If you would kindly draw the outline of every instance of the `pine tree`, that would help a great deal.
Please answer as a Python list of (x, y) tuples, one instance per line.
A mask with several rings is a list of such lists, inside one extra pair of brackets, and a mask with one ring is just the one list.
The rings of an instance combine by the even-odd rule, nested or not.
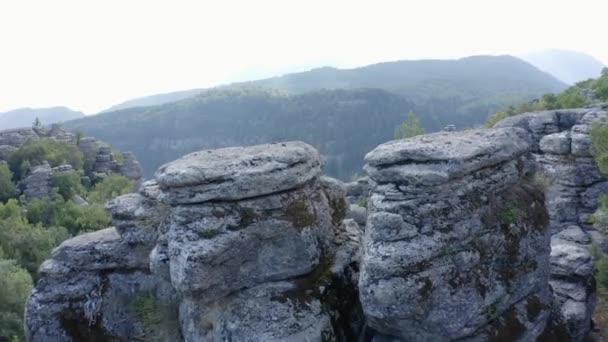
[(407, 120), (403, 124), (396, 128), (394, 136), (395, 139), (401, 139), (410, 138), (415, 136), (425, 134), (425, 131), (421, 126), (420, 119), (410, 110), (407, 116)]

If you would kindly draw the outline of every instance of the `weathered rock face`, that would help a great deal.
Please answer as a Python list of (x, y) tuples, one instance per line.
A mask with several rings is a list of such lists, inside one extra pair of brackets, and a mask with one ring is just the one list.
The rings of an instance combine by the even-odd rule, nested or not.
[[(432, 134), (411, 139), (395, 141), (381, 145), (367, 155), (365, 169), (374, 184), (368, 204), (369, 213), (363, 246), (362, 270), (359, 284), (361, 302), (370, 327), (385, 335), (392, 335), (407, 341), (442, 341), (470, 338), (475, 340), (514, 339), (532, 340), (543, 331), (550, 315), (549, 266), (549, 239), (548, 218), (543, 203), (543, 193), (526, 182), (525, 156), (529, 148), (529, 136), (522, 128), (501, 129)], [(528, 306), (535, 306), (534, 315), (524, 314)]]
[[(592, 260), (589, 253), (591, 227), (586, 220), (597, 207), (597, 195), (608, 190), (608, 183), (599, 174), (589, 153), (589, 126), (606, 116), (601, 109), (531, 113), (504, 120), (496, 129), (438, 133), (382, 144), (366, 156), (368, 177), (347, 184), (322, 176), (320, 155), (308, 144), (294, 142), (196, 152), (160, 167), (153, 180), (142, 183), (136, 193), (121, 196), (107, 204), (115, 227), (65, 241), (40, 268), (40, 279), (28, 303), (26, 315), (27, 335), (30, 341), (150, 340), (173, 341), (442, 341), (562, 341), (580, 341), (587, 335), (595, 300)], [(117, 168), (108, 149), (95, 155), (106, 168)]]
[(256, 340), (275, 341), (311, 341), (338, 336), (346, 332), (332, 323), (332, 310), (323, 299), (324, 294), (320, 287), (331, 288), (331, 263), (335, 248), (329, 248), (346, 210), (343, 189), (340, 197), (340, 184), (329, 180), (320, 181), (320, 161), (318, 153), (309, 145), (295, 142), (240, 148), (231, 148), (193, 153), (161, 167), (156, 175), (163, 201), (172, 205), (169, 217), (166, 246), (157, 245), (156, 254), (165, 256), (157, 259), (163, 264), (151, 267), (170, 277), (171, 283), (184, 298), (180, 307), (184, 337), (188, 341)]
[[(318, 153), (306, 144), (294, 142), (245, 148), (205, 151), (182, 158), (159, 169), (156, 180), (143, 183), (138, 192), (119, 197), (107, 204), (116, 228), (80, 236), (64, 242), (40, 269), (41, 280), (28, 304), (26, 317), (29, 341), (48, 341), (89, 340), (88, 334), (123, 340), (146, 340), (152, 337), (167, 341), (213, 341), (236, 340), (292, 341), (351, 340), (362, 330), (363, 316), (358, 306), (356, 285), (360, 230), (354, 220), (342, 222), (347, 210), (344, 185), (338, 181), (320, 176), (320, 159)], [(161, 321), (172, 322), (169, 335), (157, 336), (164, 328), (146, 321), (150, 313), (142, 315), (138, 298), (167, 314)], [(190, 172), (184, 179), (176, 176), (181, 168)], [(124, 284), (113, 283), (119, 277)]]
[[(130, 245), (123, 240), (113, 227), (96, 232), (82, 235), (66, 241), (53, 252), (52, 258), (41, 265), (39, 272), (40, 279), (28, 302), (25, 315), (26, 323), (26, 334), (28, 341), (80, 341), (145, 340), (148, 328), (145, 315), (155, 314), (143, 310), (156, 310), (161, 307), (171, 310), (171, 303), (175, 301), (175, 292), (168, 284), (151, 275), (148, 269), (147, 256), (151, 248), (143, 245)], [(179, 330), (166, 329), (160, 333), (179, 338)], [(177, 317), (177, 307), (173, 307), (174, 317)]]
[(48, 163), (45, 162), (41, 165), (33, 167), (27, 177), (21, 182), (20, 187), (23, 188), (23, 193), (28, 200), (45, 198), (52, 194), (52, 179), (53, 171)]
[(551, 240), (551, 264), (552, 276), (551, 283), (557, 304), (561, 307), (562, 318), (567, 324), (572, 340), (581, 342), (589, 331), (591, 318), (596, 302), (595, 285), (593, 277), (593, 261), (590, 254), (590, 236), (602, 236), (594, 231), (589, 219), (598, 206), (597, 200), (600, 194), (608, 192), (608, 182), (600, 173), (591, 154), (591, 141), (589, 133), (593, 124), (607, 121), (607, 111), (599, 107), (589, 109), (561, 110), (524, 114), (509, 118), (497, 123), (495, 127), (520, 127), (528, 131), (533, 140), (531, 155), (536, 172), (536, 182), (545, 188), (545, 204), (550, 216), (550, 226), (553, 236)]

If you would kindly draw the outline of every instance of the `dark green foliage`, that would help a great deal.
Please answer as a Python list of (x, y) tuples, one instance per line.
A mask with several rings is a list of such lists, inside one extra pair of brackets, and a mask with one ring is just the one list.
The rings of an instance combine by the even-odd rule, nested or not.
[(9, 159), (9, 165), (11, 170), (14, 174), (16, 180), (19, 180), (26, 176), (30, 166), (41, 165), (45, 160), (53, 167), (59, 166), (65, 164), (70, 164), (76, 170), (82, 169), (83, 165), (83, 155), (76, 146), (53, 140), (45, 139), (40, 140), (30, 141), (13, 153)]
[(27, 271), (20, 267), (12, 260), (5, 260), (0, 257), (0, 341), (20, 341), (24, 340), (23, 331), (23, 309), (27, 299), (31, 292), (32, 288), (32, 279), (30, 275)]
[(5, 164), (0, 163), (0, 202), (4, 202), (11, 198), (13, 198), (16, 194), (15, 189), (15, 185), (13, 184), (12, 177), (13, 175), (8, 166)]
[(35, 274), (40, 263), (49, 257), (51, 250), (64, 240), (69, 236), (65, 228), (59, 227), (44, 227), (41, 225), (33, 225), (28, 223), (27, 219), (23, 216), (23, 212), (16, 200), (12, 199), (5, 204), (0, 204), (0, 247), (3, 251), (6, 258), (16, 260), (18, 264), (28, 270), (31, 274)]
[(249, 225), (255, 222), (255, 220), (259, 218), (259, 216), (256, 212), (255, 209), (251, 208), (243, 207), (240, 211), (240, 225), (244, 227)]
[(501, 214), (500, 218), (502, 223), (508, 225), (514, 224), (518, 222), (520, 215), (519, 210), (520, 209), (514, 206), (510, 206), (506, 208), (505, 208)]
[(603, 174), (608, 175), (608, 124), (596, 124), (591, 128), (590, 134), (592, 145), (592, 152), (595, 158), (597, 164), (600, 170)]
[(114, 174), (104, 178), (101, 182), (97, 183), (88, 195), (89, 201), (93, 203), (104, 204), (108, 201), (118, 196), (132, 192), (134, 187), (133, 181), (121, 175)]
[(97, 203), (92, 203), (86, 206), (79, 206), (70, 200), (64, 200), (62, 196), (57, 195), (52, 198), (38, 199), (29, 202), (26, 206), (26, 216), (29, 223), (36, 224), (41, 224), (47, 226), (55, 226), (64, 227), (69, 231), (71, 235), (76, 235), (80, 233), (94, 231), (105, 228), (111, 225), (111, 219), (104, 209), (103, 204)]
[(76, 171), (71, 171), (69, 172), (65, 172), (55, 173), (52, 178), (52, 184), (54, 188), (57, 188), (58, 193), (66, 200), (72, 199), (75, 195), (79, 195), (84, 194), (85, 190), (81, 182), (82, 174)]

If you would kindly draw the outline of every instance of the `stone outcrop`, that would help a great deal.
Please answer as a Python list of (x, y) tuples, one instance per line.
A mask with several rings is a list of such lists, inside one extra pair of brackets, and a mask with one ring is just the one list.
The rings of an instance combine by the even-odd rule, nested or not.
[[(73, 238), (63, 243), (40, 268), (40, 279), (28, 303), (26, 315), (27, 336), (30, 341), (110, 340), (232, 341), (582, 341), (588, 333), (596, 298), (590, 243), (601, 236), (588, 221), (598, 206), (597, 196), (608, 190), (608, 184), (598, 171), (589, 152), (591, 125), (607, 116), (601, 108), (523, 114), (498, 123), (494, 129), (436, 133), (382, 144), (366, 156), (366, 177), (347, 184), (321, 175), (322, 160), (315, 149), (301, 141), (195, 152), (160, 167), (153, 179), (142, 183), (137, 192), (118, 197), (107, 204), (114, 227)], [(98, 159), (100, 169), (117, 167), (110, 157)], [(107, 149), (93, 155), (112, 156)]]
[(47, 197), (52, 194), (52, 181), (53, 171), (49, 164), (45, 162), (41, 165), (33, 167), (26, 178), (18, 186), (23, 189), (23, 193), (27, 200), (39, 199)]
[[(364, 322), (356, 298), (357, 265), (360, 229), (353, 220), (342, 222), (347, 209), (343, 183), (320, 176), (320, 156), (311, 146), (301, 143), (288, 143), (198, 152), (160, 167), (155, 180), (143, 183), (138, 192), (119, 197), (108, 204), (115, 228), (83, 235), (64, 242), (40, 269), (41, 280), (28, 304), (26, 317), (29, 341), (83, 339), (87, 332), (120, 339), (145, 339), (154, 337), (165, 328), (139, 317), (137, 303), (129, 302), (124, 296), (138, 299), (140, 286), (150, 302), (175, 309), (167, 319), (177, 328), (172, 340), (198, 341), (249, 340), (280, 341), (313, 341), (331, 339), (348, 340), (359, 334)], [(119, 312), (105, 310), (104, 304), (112, 306), (123, 300), (119, 313), (128, 318), (123, 323), (116, 321)], [(120, 276), (132, 286), (127, 288), (111, 282), (110, 278)], [(60, 297), (55, 296), (61, 287), (78, 288)]]
[(520, 127), (528, 131), (532, 139), (531, 159), (535, 168), (536, 182), (545, 189), (545, 202), (550, 218), (550, 228), (553, 236), (551, 240), (551, 268), (552, 276), (551, 283), (557, 304), (561, 307), (562, 318), (567, 324), (572, 340), (581, 342), (589, 332), (591, 316), (596, 304), (595, 282), (593, 278), (593, 260), (590, 254), (591, 237), (602, 236), (593, 229), (590, 218), (598, 206), (597, 200), (600, 194), (608, 192), (608, 181), (599, 172), (591, 153), (591, 140), (589, 133), (594, 123), (606, 122), (608, 112), (601, 107), (587, 109), (561, 110), (524, 114), (509, 118), (497, 123), (495, 127)]
[[(476, 340), (532, 340), (543, 332), (550, 316), (551, 297), (549, 287), (549, 239), (548, 218), (543, 203), (543, 192), (526, 182), (525, 157), (530, 145), (528, 134), (518, 128), (439, 133), (382, 144), (367, 155), (365, 169), (374, 184), (368, 204), (369, 213), (363, 246), (363, 255), (359, 287), (361, 301), (369, 326), (380, 333), (409, 341), (444, 341), (468, 338)], [(535, 306), (534, 315), (526, 314), (526, 307)]]

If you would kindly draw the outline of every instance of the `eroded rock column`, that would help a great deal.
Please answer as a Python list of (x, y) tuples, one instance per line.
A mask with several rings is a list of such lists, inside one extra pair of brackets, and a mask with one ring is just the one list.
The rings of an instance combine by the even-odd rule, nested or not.
[(601, 233), (593, 229), (590, 218), (598, 206), (599, 194), (608, 193), (608, 181), (599, 171), (592, 155), (590, 132), (593, 125), (607, 120), (607, 114), (605, 109), (598, 107), (594, 108), (559, 110), (524, 114), (509, 118), (497, 123), (497, 127), (520, 127), (528, 131), (533, 140), (531, 154), (536, 170), (536, 182), (545, 189), (545, 204), (549, 213), (552, 236), (551, 243), (551, 284), (560, 313), (572, 341), (583, 341), (591, 329), (591, 320), (597, 299), (595, 281), (593, 277), (594, 264), (590, 251), (592, 237), (599, 243), (604, 239)]
[(484, 340), (533, 340), (544, 331), (550, 316), (551, 294), (549, 287), (549, 238), (548, 219), (542, 191), (528, 182), (525, 157), (531, 145), (528, 132), (518, 128), (499, 129), (431, 134), (410, 139), (394, 141), (381, 145), (367, 155), (365, 169), (373, 184), (368, 206), (369, 213), (363, 244), (363, 258), (359, 286), (361, 301), (369, 326), (380, 334), (394, 336), (407, 341), (443, 341), (461, 339)]
[[(151, 269), (158, 275), (167, 277), (181, 296), (180, 313), (181, 327), (185, 341), (257, 340), (262, 341), (321, 341), (345, 335), (344, 329), (339, 326), (336, 313), (342, 304), (338, 303), (345, 293), (338, 294), (332, 270), (335, 258), (333, 244), (337, 227), (341, 225), (346, 209), (343, 191), (336, 184), (320, 180), (321, 166), (319, 155), (310, 145), (297, 142), (196, 152), (161, 167), (156, 174), (163, 201), (171, 206), (166, 232), (153, 251)], [(348, 325), (354, 321), (345, 318)], [(348, 305), (357, 306), (355, 300)]]

